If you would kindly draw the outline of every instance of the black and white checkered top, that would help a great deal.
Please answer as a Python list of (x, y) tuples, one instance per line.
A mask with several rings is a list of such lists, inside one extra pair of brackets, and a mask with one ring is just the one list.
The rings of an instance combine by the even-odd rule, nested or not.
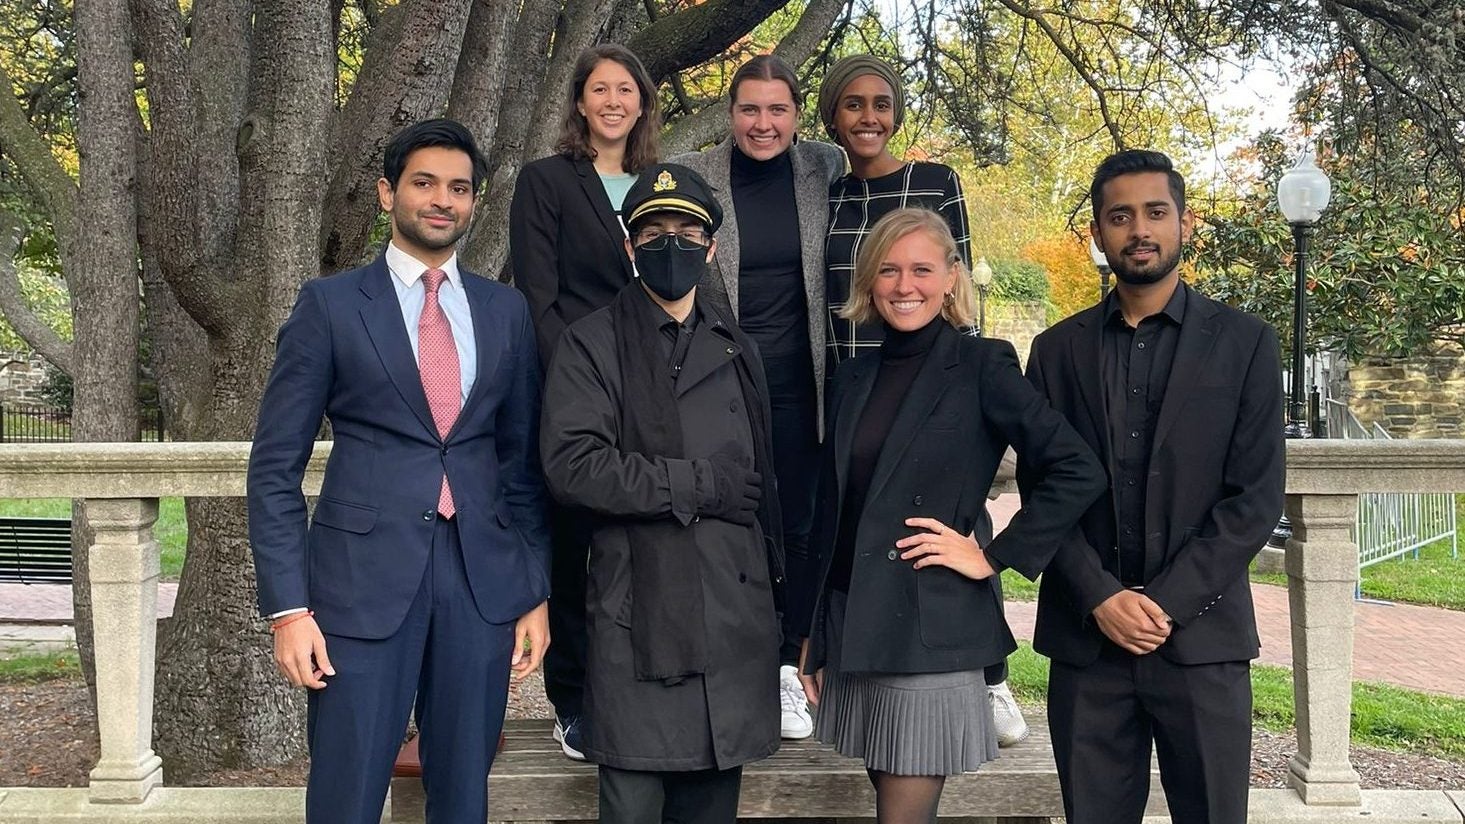
[(830, 221), (825, 251), (826, 273), (826, 297), (829, 332), (827, 339), (829, 376), (842, 360), (856, 356), (862, 349), (880, 346), (884, 331), (879, 324), (858, 325), (839, 316), (851, 293), (859, 247), (881, 217), (897, 208), (920, 207), (936, 211), (944, 217), (956, 241), (959, 253), (964, 263), (970, 264), (970, 236), (964, 198), (959, 178), (955, 171), (946, 165), (926, 162), (912, 162), (892, 174), (866, 180), (847, 173), (832, 185), (830, 191)]

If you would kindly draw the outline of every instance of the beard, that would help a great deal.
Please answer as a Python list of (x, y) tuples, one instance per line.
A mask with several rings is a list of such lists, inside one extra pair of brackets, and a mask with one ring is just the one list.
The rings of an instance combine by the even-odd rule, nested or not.
[[(1150, 285), (1164, 280), (1178, 265), (1181, 255), (1179, 244), (1167, 254), (1162, 246), (1154, 244), (1144, 245), (1134, 244), (1125, 248), (1123, 252), (1110, 260), (1110, 266), (1114, 274), (1121, 283), (1133, 286)], [(1126, 256), (1141, 248), (1153, 249), (1157, 252), (1155, 258), (1147, 264), (1131, 264)]]
[(468, 230), (468, 221), (454, 222), (452, 226), (441, 230), (432, 227), (418, 216), (406, 216), (394, 220), (395, 230), (408, 241), (421, 248), (436, 251), (453, 246)]

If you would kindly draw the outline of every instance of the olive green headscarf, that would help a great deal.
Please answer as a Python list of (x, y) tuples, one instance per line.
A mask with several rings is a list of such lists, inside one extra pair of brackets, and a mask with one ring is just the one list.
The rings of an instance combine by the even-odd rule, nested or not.
[(834, 118), (840, 97), (848, 84), (860, 76), (873, 74), (885, 80), (892, 89), (894, 110), (894, 126), (897, 130), (903, 122), (905, 111), (905, 91), (898, 72), (886, 61), (868, 54), (858, 54), (844, 57), (829, 68), (821, 84), (818, 97), (818, 112), (829, 136), (839, 142), (834, 127)]

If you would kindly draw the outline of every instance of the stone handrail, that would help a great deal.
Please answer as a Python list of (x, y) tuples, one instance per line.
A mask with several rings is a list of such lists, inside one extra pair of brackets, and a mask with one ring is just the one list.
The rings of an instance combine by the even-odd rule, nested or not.
[[(108, 640), (96, 649), (101, 758), (90, 779), (92, 802), (142, 803), (162, 779), (161, 762), (151, 749), (152, 705), (159, 554), (152, 532), (160, 496), (243, 496), (249, 443), (167, 443), (159, 444), (0, 444), (0, 498), (72, 497), (88, 499), (88, 514), (97, 535), (89, 553), (96, 638)], [(1291, 759), (1289, 781), (1306, 806), (1358, 806), (1361, 802), (1359, 779), (1349, 760), (1354, 591), (1357, 581), (1357, 550), (1352, 535), (1359, 492), (1453, 492), (1465, 490), (1465, 441), (1301, 441), (1288, 442), (1286, 510), (1294, 532), (1284, 551), (1291, 613), (1298, 751)], [(318, 489), (331, 444), (319, 443), (302, 486), (309, 495)]]

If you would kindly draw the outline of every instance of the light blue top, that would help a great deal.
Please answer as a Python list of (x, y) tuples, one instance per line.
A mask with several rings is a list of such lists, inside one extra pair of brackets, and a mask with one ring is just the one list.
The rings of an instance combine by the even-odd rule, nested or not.
[(617, 213), (621, 212), (625, 197), (637, 178), (638, 174), (631, 174), (609, 175), (597, 173), (613, 208)]
[[(461, 385), (461, 403), (465, 404), (476, 376), (476, 358), (475, 335), (469, 304), (454, 254), (440, 267), (447, 275), (439, 290), (439, 303), (448, 320), (458, 354)], [(385, 255), (402, 313), (414, 359), (418, 358), (418, 325), (425, 301), (425, 287), (422, 282), (422, 274), (430, 267), (403, 251), (393, 243), (389, 243)]]

